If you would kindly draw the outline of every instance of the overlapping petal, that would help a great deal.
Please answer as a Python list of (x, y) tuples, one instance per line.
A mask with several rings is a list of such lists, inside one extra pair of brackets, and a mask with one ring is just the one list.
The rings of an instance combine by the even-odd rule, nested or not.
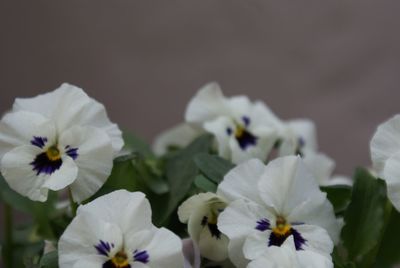
[(75, 86), (65, 83), (53, 91), (48, 93), (42, 94), (32, 98), (17, 98), (13, 106), (13, 111), (28, 111), (39, 114), (55, 122), (58, 132), (62, 132), (76, 125), (85, 126), (91, 126), (99, 128), (105, 131), (110, 138), (113, 146), (115, 156), (121, 149), (123, 145), (122, 134), (117, 125), (110, 122), (105, 109), (103, 105), (90, 97), (81, 89)]
[(179, 237), (168, 230), (163, 228), (159, 229), (152, 225), (150, 205), (144, 194), (138, 192), (132, 193), (122, 190), (118, 190), (79, 207), (77, 215), (73, 220), (59, 240), (59, 268), (74, 267), (84, 264), (91, 268), (99, 264), (103, 267), (108, 267), (113, 263), (118, 263), (123, 267), (141, 267), (146, 268), (183, 267), (182, 243)]

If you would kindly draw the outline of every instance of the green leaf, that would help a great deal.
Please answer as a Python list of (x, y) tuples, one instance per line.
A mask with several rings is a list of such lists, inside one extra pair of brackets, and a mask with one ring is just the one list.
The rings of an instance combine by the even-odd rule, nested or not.
[(186, 196), (194, 181), (199, 171), (194, 161), (194, 157), (200, 153), (205, 153), (209, 151), (212, 143), (212, 136), (207, 134), (199, 137), (185, 148), (176, 152), (170, 156), (170, 158), (166, 160), (166, 174), (170, 187), (170, 197), (167, 206), (164, 218), (168, 217), (176, 208), (180, 201)]
[(136, 191), (143, 190), (143, 186), (139, 183), (141, 182), (137, 179), (137, 173), (134, 167), (131, 159), (127, 159), (123, 161), (114, 161), (114, 165), (111, 174), (104, 185), (101, 188), (91, 199), (92, 200), (98, 197), (116, 190), (123, 189), (130, 191)]
[(195, 185), (200, 189), (206, 192), (216, 192), (217, 188), (217, 185), (213, 182), (211, 181), (203, 175), (197, 175), (195, 179)]
[(234, 164), (218, 156), (204, 153), (200, 154), (199, 154), (195, 157), (195, 161), (196, 165), (203, 174), (214, 182), (218, 184), (222, 181), (226, 173), (234, 167)]
[(348, 206), (349, 205), (352, 192), (352, 188), (350, 186), (344, 185), (335, 185), (331, 186), (325, 186), (321, 187), (322, 191), (327, 193), (327, 197), (328, 199), (332, 204), (334, 208), (336, 214), (338, 214), (344, 212)]
[(388, 267), (392, 267), (396, 264), (400, 264), (400, 214), (394, 207), (391, 211), (390, 217), (387, 225), (386, 230), (380, 245), (381, 245), (377, 255), (377, 263), (375, 267), (379, 267), (381, 268)]
[(379, 242), (384, 228), (384, 217), (386, 201), (386, 187), (384, 181), (377, 179), (370, 175), (368, 171), (364, 169), (357, 169), (355, 175), (355, 182), (350, 203), (344, 217), (345, 225), (342, 231), (342, 235), (343, 241), (348, 253), (349, 260), (357, 264), (363, 263), (363, 267), (368, 267), (364, 259), (369, 259), (368, 253), (372, 251)]
[(42, 268), (58, 268), (58, 253), (57, 251), (53, 251), (44, 255), (43, 256), (40, 261), (39, 267)]
[(30, 199), (23, 196), (11, 189), (8, 185), (4, 178), (0, 175), (0, 196), (2, 200), (13, 208), (21, 212), (27, 213), (31, 213), (32, 211), (33, 203)]
[(155, 158), (155, 156), (149, 144), (139, 137), (131, 133), (125, 132), (124, 130), (123, 134), (123, 138), (125, 143), (124, 148), (129, 150), (133, 152), (137, 152), (141, 154), (147, 158)]
[(134, 168), (138, 174), (138, 179), (142, 180), (143, 183), (153, 192), (157, 194), (166, 194), (169, 190), (169, 186), (166, 180), (162, 177), (162, 173), (157, 167), (155, 160), (146, 160), (139, 156), (132, 160), (132, 163)]

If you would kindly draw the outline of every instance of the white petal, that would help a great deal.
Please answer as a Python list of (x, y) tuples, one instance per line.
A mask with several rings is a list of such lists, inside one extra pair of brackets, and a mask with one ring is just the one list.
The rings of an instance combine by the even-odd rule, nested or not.
[(266, 127), (256, 127), (250, 130), (250, 132), (257, 137), (256, 146), (250, 146), (244, 150), (240, 147), (238, 142), (234, 139), (230, 140), (231, 155), (232, 162), (236, 164), (242, 163), (250, 159), (255, 158), (262, 160), (260, 161), (265, 161), (268, 155), (272, 150), (274, 145), (277, 140), (277, 133), (274, 129)]
[(202, 225), (202, 222), (203, 218), (209, 214), (209, 207), (205, 205), (201, 205), (203, 206), (198, 207), (194, 213), (190, 216), (188, 223), (188, 232), (191, 238), (197, 243), (199, 241), (202, 230), (206, 228), (206, 227)]
[(326, 155), (321, 153), (308, 153), (303, 158), (304, 162), (316, 179), (319, 185), (326, 185), (328, 182), (332, 174), (335, 167), (335, 163), (333, 159), (332, 159)]
[(270, 128), (272, 128), (280, 133), (283, 123), (272, 111), (264, 102), (260, 101), (255, 101), (251, 108), (249, 117), (251, 118), (252, 123), (256, 126), (267, 126)]
[[(127, 236), (127, 243), (130, 249), (146, 250), (149, 256), (149, 261), (146, 265), (146, 267), (154, 268), (171, 267), (183, 267), (184, 260), (182, 250), (182, 243), (179, 237), (170, 231), (164, 228), (154, 228), (150, 235), (145, 237), (148, 239), (142, 241), (141, 245), (138, 244), (136, 240), (131, 237)], [(137, 262), (135, 262), (133, 266), (136, 267)]]
[(64, 83), (57, 89), (51, 92), (37, 96), (33, 98), (20, 99), (16, 99), (13, 108), (14, 111), (23, 110), (39, 113), (53, 120), (56, 122), (59, 133), (75, 125), (87, 125), (103, 129), (108, 135), (110, 137), (115, 155), (120, 151), (124, 143), (122, 138), (122, 134), (117, 125), (110, 122), (105, 109), (103, 105), (91, 98), (81, 89), (72, 85)]
[(269, 247), (268, 244), (269, 239), (271, 232), (270, 230), (266, 230), (265, 232), (254, 231), (248, 236), (247, 237), (243, 246), (243, 251), (246, 258), (250, 260), (254, 260), (265, 254)]
[(400, 211), (400, 153), (398, 153), (388, 159), (385, 165), (383, 172), (383, 178), (385, 179), (387, 186), (387, 191), (389, 199), (397, 210)]
[(298, 206), (311, 199), (324, 197), (318, 185), (313, 177), (302, 162), (301, 158), (294, 156), (287, 156), (271, 161), (267, 166), (263, 175), (258, 183), (260, 195), (266, 205), (275, 209), (277, 215), (287, 216)]
[[(61, 148), (77, 148), (78, 155), (75, 162), (79, 169), (77, 179), (71, 186), (72, 194), (75, 201), (80, 203), (95, 193), (105, 182), (111, 173), (113, 165), (113, 151), (109, 137), (103, 130), (91, 127), (85, 127), (75, 126), (61, 134), (59, 141)], [(65, 149), (66, 152), (69, 149)]]
[(210, 260), (215, 261), (221, 261), (225, 260), (228, 256), (228, 244), (229, 240), (225, 235), (221, 234), (220, 238), (218, 240), (217, 238), (212, 236), (210, 231), (207, 226), (203, 228), (199, 236), (198, 245), (202, 256)]
[(254, 203), (240, 199), (230, 203), (230, 204), (220, 215), (218, 219), (218, 227), (221, 232), (228, 236), (230, 240), (228, 250), (231, 261), (238, 267), (245, 267), (248, 262), (244, 256), (243, 251), (243, 246), (248, 235), (254, 231), (257, 225), (258, 220), (265, 218), (274, 220), (276, 218), (262, 207)]
[(341, 227), (335, 217), (334, 211), (332, 206), (326, 198), (326, 194), (321, 192), (318, 185), (312, 175), (307, 169), (300, 157), (288, 156), (271, 161), (267, 166), (266, 171), (258, 184), (261, 197), (267, 206), (272, 207), (277, 215), (285, 217), (291, 222), (301, 222), (320, 226), (326, 229), (336, 243), (338, 240)]
[(257, 193), (258, 191), (257, 184), (262, 175), (265, 171), (265, 166), (260, 160), (256, 159), (252, 159), (239, 165), (228, 172), (225, 176), (223, 180), (218, 187), (217, 193), (219, 196), (223, 196), (226, 200), (231, 201), (241, 198), (253, 201), (257, 203), (261, 204), (262, 202)]
[[(276, 268), (301, 268), (300, 263), (298, 257), (294, 248), (294, 244), (293, 240), (289, 237), (284, 243), (281, 247), (273, 246), (268, 248), (262, 256), (249, 263), (248, 268), (263, 268), (267, 267)], [(303, 267), (308, 268), (308, 266)]]
[[(102, 256), (98, 255), (91, 255), (89, 256), (85, 256), (78, 260), (77, 261), (73, 266), (72, 268), (83, 268), (81, 267), (90, 268), (97, 268), (102, 267), (105, 261), (105, 260)], [(60, 263), (60, 268), (62, 268), (62, 267)]]
[(301, 222), (314, 225), (321, 227), (326, 230), (329, 234), (334, 243), (337, 244), (339, 241), (340, 232), (343, 225), (342, 221), (336, 218), (334, 212), (332, 204), (325, 198), (315, 198), (303, 203), (297, 207), (292, 212), (287, 218), (288, 221), (293, 222)]
[(74, 264), (82, 259), (86, 259), (90, 256), (100, 256), (105, 262), (109, 258), (100, 254), (95, 246), (99, 245), (100, 241), (108, 243), (110, 247), (109, 256), (113, 256), (117, 252), (122, 249), (123, 237), (120, 228), (115, 224), (103, 221), (97, 217), (93, 217), (90, 213), (82, 213), (74, 218), (61, 237), (58, 244), (59, 260), (60, 268), (74, 267)]
[(306, 240), (305, 244), (303, 247), (304, 251), (312, 251), (317, 253), (328, 257), (332, 253), (334, 245), (328, 234), (325, 229), (314, 225), (301, 224), (297, 225), (291, 227), (300, 233), (302, 237)]
[(383, 171), (386, 160), (395, 154), (400, 151), (400, 115), (396, 115), (390, 119), (379, 126), (372, 139), (370, 143), (371, 155), (372, 160), (374, 167), (378, 173)]
[(243, 121), (242, 120), (242, 117), (245, 116), (249, 117), (250, 116), (250, 112), (252, 108), (253, 104), (252, 103), (247, 96), (239, 95), (241, 96), (233, 96), (228, 99), (227, 100), (227, 105), (229, 106), (230, 112), (235, 120), (239, 122)]
[(230, 135), (227, 133), (228, 129), (235, 130), (235, 126), (232, 120), (225, 116), (221, 116), (209, 121), (204, 124), (204, 129), (215, 136), (217, 144), (219, 156), (229, 160), (231, 157), (231, 151), (229, 145), (231, 141), (237, 142), (236, 141), (232, 134)]
[(169, 146), (185, 147), (191, 142), (198, 136), (202, 133), (202, 130), (193, 127), (189, 124), (185, 123), (182, 123), (178, 125), (166, 130), (156, 137), (154, 142), (153, 147), (154, 152), (158, 155), (162, 155), (166, 153)]
[(39, 114), (25, 111), (7, 113), (0, 122), (0, 158), (7, 152), (17, 146), (26, 145), (30, 144), (34, 137), (42, 137), (47, 139), (47, 144), (54, 145), (56, 136), (56, 130), (55, 126), (50, 120)]
[(183, 252), (185, 260), (184, 268), (200, 268), (201, 259), (200, 252), (196, 244), (190, 239), (184, 239), (183, 241), (182, 239), (183, 247)]
[(292, 120), (288, 122), (289, 127), (292, 128), (295, 133), (296, 133), (297, 137), (303, 140), (304, 144), (303, 150), (307, 152), (316, 152), (318, 149), (317, 140), (316, 127), (313, 121), (312, 121), (308, 119), (295, 119), (297, 120)]
[(151, 208), (148, 200), (146, 199), (144, 194), (140, 192), (134, 192), (132, 193), (125, 190), (118, 190), (102, 196), (84, 205), (79, 206), (78, 210), (78, 214), (88, 212), (105, 221), (110, 222), (117, 222), (125, 234), (129, 231), (134, 232), (146, 229), (152, 228), (151, 217)]
[(329, 257), (310, 251), (300, 250), (302, 251), (295, 251), (294, 246), (293, 240), (290, 236), (284, 243), (280, 248), (275, 246), (269, 247), (265, 254), (252, 262), (246, 267), (251, 268), (266, 268), (264, 267), (279, 268), (332, 268), (333, 264), (330, 255)]
[(206, 193), (202, 193), (192, 196), (183, 202), (179, 208), (178, 209), (178, 214), (179, 220), (183, 223), (187, 223), (191, 215), (195, 213), (200, 208), (205, 205), (207, 201), (213, 198), (219, 198), (216, 194), (208, 192)]
[(48, 176), (43, 185), (43, 187), (45, 187), (51, 190), (56, 191), (63, 189), (72, 183), (77, 179), (78, 173), (78, 168), (73, 160), (68, 156), (63, 156), (62, 159), (62, 163), (61, 167), (49, 176)]
[(297, 254), (300, 265), (300, 267), (309, 268), (332, 268), (334, 267), (331, 256), (322, 255), (311, 251), (297, 251)]
[(1, 172), (7, 182), (12, 189), (24, 196), (26, 196), (35, 201), (47, 201), (48, 188), (42, 187), (46, 180), (47, 176), (38, 176), (34, 170), (31, 164), (38, 154), (42, 152), (40, 149), (34, 146), (26, 145), (24, 146), (16, 147), (16, 148), (5, 154), (1, 161)]
[(218, 84), (214, 82), (206, 85), (199, 90), (196, 95), (192, 98), (187, 107), (185, 115), (185, 120), (188, 122), (201, 124), (202, 123), (213, 119), (218, 116), (225, 115), (229, 113), (227, 106), (226, 101)]

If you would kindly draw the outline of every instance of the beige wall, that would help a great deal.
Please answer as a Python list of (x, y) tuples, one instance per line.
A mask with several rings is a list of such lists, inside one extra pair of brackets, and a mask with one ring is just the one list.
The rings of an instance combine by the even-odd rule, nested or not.
[(182, 120), (184, 108), (188, 100), (201, 85), (211, 80), (219, 81), (227, 95), (243, 93), (264, 100), (283, 118), (310, 117), (319, 125), (320, 148), (337, 160), (339, 172), (351, 173), (355, 165), (369, 165), (368, 142), (377, 124), (400, 111), (399, 91), (400, 77), (399, 1), (336, 0), (328, 1), (297, 1), (203, 0), (199, 1), (101, 0), (36, 1), (0, 0), (0, 114), (8, 109), (16, 96), (30, 96), (53, 89), (65, 81), (81, 86), (91, 95), (106, 105), (113, 120), (150, 140), (160, 131)]

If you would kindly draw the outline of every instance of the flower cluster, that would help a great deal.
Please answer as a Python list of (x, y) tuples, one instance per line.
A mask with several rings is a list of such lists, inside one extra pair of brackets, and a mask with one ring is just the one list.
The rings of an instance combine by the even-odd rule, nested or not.
[[(281, 120), (263, 101), (252, 101), (246, 96), (225, 97), (217, 83), (209, 83), (199, 90), (187, 105), (184, 122), (160, 134), (151, 147), (138, 137), (121, 131), (118, 126), (110, 121), (103, 105), (90, 97), (80, 88), (65, 83), (52, 92), (30, 98), (16, 100), (11, 110), (4, 115), (0, 122), (0, 181), (1, 185), (0, 198), (4, 203), (6, 239), (2, 244), (5, 267), (51, 267), (70, 268), (90, 267), (117, 268), (191, 268), (222, 267), (226, 268), (297, 267), (311, 268), (388, 267), (400, 262), (400, 232), (396, 228), (400, 220), (400, 115), (395, 116), (379, 126), (371, 141), (372, 169), (356, 169), (354, 178), (334, 175), (335, 161), (318, 149), (315, 124), (309, 119)], [(32, 216), (29, 223), (13, 226), (11, 214), (13, 209)]]

